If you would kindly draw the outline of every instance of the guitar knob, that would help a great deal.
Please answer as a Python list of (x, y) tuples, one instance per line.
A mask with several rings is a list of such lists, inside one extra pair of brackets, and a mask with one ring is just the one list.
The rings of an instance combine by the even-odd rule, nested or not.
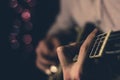
[(56, 73), (58, 70), (59, 69), (55, 66), (53, 64), (50, 68), (50, 70), (52, 73)]

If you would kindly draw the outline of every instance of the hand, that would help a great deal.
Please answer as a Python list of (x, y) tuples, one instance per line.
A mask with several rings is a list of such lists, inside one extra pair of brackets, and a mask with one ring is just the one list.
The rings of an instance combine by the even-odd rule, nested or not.
[(57, 59), (56, 49), (59, 45), (59, 41), (55, 38), (51, 38), (53, 39), (44, 40), (40, 41), (36, 49), (36, 66), (46, 74), (49, 75), (51, 74), (50, 70), (50, 66), (53, 65), (57, 65), (58, 60)]
[(71, 53), (67, 53), (67, 51), (64, 51), (67, 49), (69, 51), (72, 50), (74, 50), (75, 47), (74, 46), (78, 45), (76, 44), (75, 43), (66, 47), (67, 46), (62, 46), (57, 48), (57, 51), (58, 57), (60, 61), (63, 72), (64, 80), (80, 80), (80, 76), (82, 72), (82, 66), (87, 52), (87, 48), (88, 48), (95, 35), (97, 31), (97, 29), (96, 29), (92, 32), (91, 32), (82, 45), (79, 50), (79, 53), (78, 58), (76, 62), (74, 62), (68, 58), (69, 57), (65, 55), (69, 54)]

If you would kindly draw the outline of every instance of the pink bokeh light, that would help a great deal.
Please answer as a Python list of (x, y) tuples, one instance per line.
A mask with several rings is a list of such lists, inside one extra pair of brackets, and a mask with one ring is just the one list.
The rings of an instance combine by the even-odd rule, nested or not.
[(25, 21), (29, 21), (31, 17), (31, 14), (29, 10), (24, 10), (21, 15), (22, 19)]
[(31, 44), (32, 40), (32, 36), (29, 34), (25, 34), (23, 37), (23, 41), (26, 45)]

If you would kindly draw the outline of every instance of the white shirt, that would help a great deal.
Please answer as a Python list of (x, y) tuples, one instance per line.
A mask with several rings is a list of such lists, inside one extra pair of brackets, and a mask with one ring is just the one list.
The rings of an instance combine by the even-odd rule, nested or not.
[(62, 29), (63, 30), (65, 30), (71, 27), (72, 27), (73, 22), (74, 22), (80, 26), (80, 27), (84, 27), (84, 25), (88, 22), (92, 22), (96, 24), (97, 24), (98, 21), (100, 21), (99, 27), (105, 32), (107, 32), (110, 28), (113, 32), (114, 31), (120, 30), (120, 0), (61, 0), (61, 9), (59, 14), (57, 18), (55, 23), (53, 25), (49, 32), (49, 34), (53, 34), (57, 32)]

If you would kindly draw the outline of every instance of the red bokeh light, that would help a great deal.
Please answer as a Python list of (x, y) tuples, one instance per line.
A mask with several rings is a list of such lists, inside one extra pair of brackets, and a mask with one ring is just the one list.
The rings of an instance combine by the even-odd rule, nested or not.
[(23, 41), (26, 45), (31, 44), (32, 40), (32, 36), (28, 34), (27, 34), (23, 36)]
[(22, 19), (25, 21), (29, 21), (31, 17), (30, 11), (28, 10), (24, 10), (21, 15)]
[(16, 33), (10, 33), (9, 39), (11, 40), (15, 40), (17, 35)]

